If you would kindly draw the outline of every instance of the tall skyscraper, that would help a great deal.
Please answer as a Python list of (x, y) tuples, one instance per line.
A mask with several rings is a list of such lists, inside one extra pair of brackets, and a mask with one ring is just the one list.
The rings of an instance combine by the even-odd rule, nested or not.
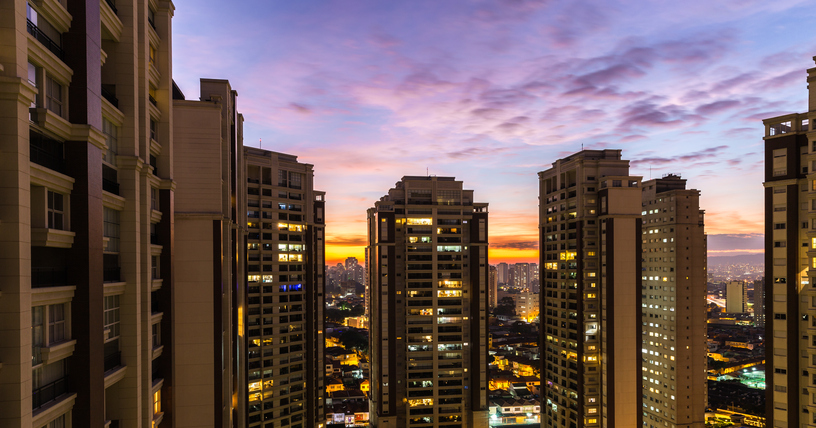
[(484, 427), (488, 426), (487, 375), (488, 342), (487, 338), (488, 226), (487, 203), (473, 203), (473, 190), (464, 190), (462, 182), (450, 177), (406, 176), (368, 211), (369, 239), (366, 270), (370, 287), (371, 425), (377, 427), (431, 426), (436, 427)]
[(809, 86), (808, 109), (806, 113), (784, 115), (763, 120), (765, 131), (765, 282), (764, 293), (766, 324), (766, 418), (770, 427), (804, 427), (816, 424), (816, 383), (813, 375), (816, 371), (816, 349), (813, 341), (816, 336), (816, 319), (813, 315), (816, 307), (816, 213), (816, 128), (813, 124), (816, 118), (816, 68), (807, 69)]
[(507, 284), (509, 281), (509, 265), (504, 262), (497, 264), (498, 274), (498, 284)]
[(172, 362), (178, 354), (173, 348), (173, 306), (173, 204), (175, 189), (173, 169), (171, 34), (172, 2), (146, 1), (99, 2), (94, 0), (34, 1), (3, 1), (0, 14), (0, 130), (0, 314), (0, 426), (26, 428), (48, 426), (101, 427), (108, 423), (123, 426), (179, 425), (179, 415), (166, 394), (183, 375)]
[(704, 213), (699, 207), (699, 190), (686, 189), (686, 180), (677, 175), (670, 175), (642, 183), (642, 274), (641, 278), (642, 300), (641, 318), (642, 324), (642, 360), (644, 426), (698, 428), (704, 428), (707, 388), (707, 333), (706, 314), (707, 250), (704, 229)]
[(726, 304), (725, 313), (743, 313), (747, 312), (747, 285), (745, 281), (740, 280), (738, 281), (730, 281), (726, 283)]
[(490, 308), (496, 308), (498, 301), (498, 271), (496, 267), (490, 264), (489, 269), (489, 284), (488, 299)]
[(289, 426), (318, 427), (325, 425), (324, 350), (323, 324), (325, 263), (325, 193), (313, 189), (313, 165), (298, 162), (295, 156), (245, 146), (247, 192), (248, 260), (247, 270), (248, 280), (247, 336), (248, 346), (248, 427)]
[[(540, 302), (541, 335), (542, 427), (640, 427), (643, 423), (643, 369), (641, 308), (643, 303), (640, 280), (642, 268), (641, 177), (629, 176), (629, 161), (621, 159), (621, 150), (585, 150), (554, 162), (552, 168), (539, 173), (540, 191), (540, 264), (542, 268)], [(649, 355), (650, 360), (657, 361), (657, 357)]]
[[(245, 236), (247, 231), (245, 173), (243, 157), (243, 117), (237, 112), (237, 94), (226, 80), (202, 79), (200, 83), (200, 101), (185, 100), (180, 91), (175, 91), (173, 105), (173, 133), (175, 197), (173, 202), (174, 226), (173, 292), (153, 305), (172, 307), (173, 335), (153, 331), (154, 337), (166, 349), (176, 349), (175, 364), (183, 369), (183, 375), (175, 376), (173, 387), (168, 390), (177, 417), (174, 426), (210, 426), (215, 427), (246, 426), (246, 339), (244, 319), (246, 312), (246, 257)], [(153, 265), (155, 271), (165, 267), (161, 260)], [(209, 372), (216, 376), (203, 376)]]
[(754, 295), (753, 302), (755, 326), (760, 328), (764, 328), (766, 323), (765, 314), (765, 289), (764, 278), (754, 281)]

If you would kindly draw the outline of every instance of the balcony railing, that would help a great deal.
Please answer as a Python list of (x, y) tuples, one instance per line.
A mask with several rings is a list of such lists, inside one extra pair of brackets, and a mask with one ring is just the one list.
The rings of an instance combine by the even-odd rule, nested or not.
[(46, 137), (38, 133), (30, 132), (30, 161), (58, 172), (64, 173), (64, 167), (65, 163), (64, 159), (63, 146), (61, 142)]
[(106, 0), (106, 2), (113, 12), (118, 15), (118, 11), (115, 5), (115, 0)]
[(120, 282), (121, 274), (120, 276), (121, 268), (119, 267), (105, 267), (103, 270), (103, 281), (107, 283), (116, 282)]
[(104, 371), (106, 372), (121, 366), (121, 351), (118, 351), (104, 357)]
[(49, 267), (32, 267), (31, 287), (34, 288), (44, 287), (61, 286), (67, 285), (67, 268)]
[(32, 408), (37, 409), (50, 402), (67, 393), (69, 389), (69, 375), (41, 387), (33, 390), (32, 395)]
[[(115, 94), (115, 85), (103, 84), (101, 87), (101, 95), (115, 107), (118, 108), (118, 99)], [(109, 3), (110, 5), (110, 0), (107, 0)]]
[(155, 98), (151, 95), (149, 95), (148, 94), (150, 103), (154, 105), (155, 106), (157, 106), (157, 102)]
[(102, 178), (103, 190), (116, 195), (119, 195), (119, 190), (118, 175), (116, 170), (106, 165), (103, 165), (103, 171)]
[(64, 53), (61, 47), (60, 43), (55, 42), (48, 36), (44, 33), (31, 21), (27, 19), (27, 31), (49, 50), (57, 56), (60, 60), (64, 60)]

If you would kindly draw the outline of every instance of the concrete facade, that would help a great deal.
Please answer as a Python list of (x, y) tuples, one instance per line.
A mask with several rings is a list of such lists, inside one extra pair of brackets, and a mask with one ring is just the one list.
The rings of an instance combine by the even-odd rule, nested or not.
[(807, 69), (808, 95), (808, 109), (806, 113), (784, 115), (763, 120), (765, 148), (765, 284), (764, 288), (766, 345), (766, 418), (768, 427), (816, 427), (816, 378), (811, 374), (816, 372), (816, 320), (813, 316), (816, 305), (816, 199), (816, 133), (813, 125), (816, 118), (816, 68)]
[(661, 178), (643, 182), (642, 215), (642, 260), (643, 270), (641, 280), (643, 297), (642, 318), (642, 362), (644, 427), (663, 427), (704, 428), (707, 386), (706, 268), (707, 264), (706, 238), (704, 232), (704, 213), (699, 207), (700, 191), (686, 188), (686, 181), (675, 174)]
[(369, 240), (366, 271), (371, 291), (369, 304), (371, 365), (370, 422), (372, 427), (486, 427), (488, 423), (487, 377), (488, 355), (487, 322), (489, 265), (487, 257), (488, 215), (486, 203), (473, 203), (473, 190), (464, 190), (462, 182), (450, 177), (408, 177), (404, 178), (368, 211)]
[(324, 322), (325, 234), (325, 193), (314, 189), (314, 171), (312, 165), (298, 162), (296, 156), (248, 147), (244, 151), (246, 162), (247, 203), (245, 209), (249, 234), (246, 244), (248, 259), (248, 307), (247, 312), (248, 378), (248, 427), (323, 427), (326, 420), (325, 409)]
[(621, 150), (585, 150), (554, 162), (552, 168), (539, 173), (540, 193), (540, 328), (542, 400), (542, 427), (640, 427), (643, 420), (642, 408), (641, 305), (641, 177), (629, 176), (629, 162), (621, 159)]

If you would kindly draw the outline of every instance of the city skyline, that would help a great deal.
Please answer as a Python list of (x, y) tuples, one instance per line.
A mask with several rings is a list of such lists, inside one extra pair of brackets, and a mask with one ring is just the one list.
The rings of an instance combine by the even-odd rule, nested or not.
[[(711, 256), (762, 253), (762, 164), (761, 118), (802, 109), (806, 101), (801, 95), (816, 39), (804, 29), (815, 13), (798, 2), (763, 4), (685, 2), (681, 5), (611, 4), (601, 10), (586, 8), (578, 16), (563, 3), (513, 2), (436, 5), (426, 2), (378, 5), (251, 3), (252, 17), (244, 9), (226, 10), (215, 3), (181, 0), (175, 6), (186, 11), (174, 19), (174, 78), (184, 92), (194, 94), (198, 76), (232, 76), (248, 118), (245, 144), (292, 153), (317, 166), (316, 185), (327, 191), (327, 261), (335, 263), (350, 255), (362, 259), (365, 237), (365, 213), (381, 189), (394, 185), (392, 175), (453, 175), (473, 184), (492, 205), (491, 261), (530, 262), (537, 260), (536, 172), (549, 167), (552, 161), (581, 149), (619, 148), (632, 163), (632, 173), (646, 180), (679, 171), (691, 183), (718, 183), (702, 187)], [(210, 37), (210, 21), (226, 30)]]

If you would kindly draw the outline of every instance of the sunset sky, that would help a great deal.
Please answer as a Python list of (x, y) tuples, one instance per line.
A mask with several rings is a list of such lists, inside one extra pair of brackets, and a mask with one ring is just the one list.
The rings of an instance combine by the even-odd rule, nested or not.
[(807, 110), (806, 69), (814, 67), (816, 10), (811, 2), (778, 0), (702, 1), (443, 1), (437, 0), (257, 1), (174, 0), (173, 77), (189, 100), (198, 98), (198, 78), (228, 78), (238, 93), (238, 108), (245, 116), (244, 144), (292, 154), (315, 166), (315, 188), (327, 191), (327, 262), (335, 263), (350, 255), (364, 260), (366, 210), (404, 175), (454, 176), (475, 192), (475, 201), (490, 203), (490, 263), (524, 261), (537, 262), (537, 172), (549, 168), (554, 160), (582, 149), (622, 149), (634, 175), (656, 178), (669, 173), (681, 173), (691, 187), (701, 189), (711, 256), (762, 253), (763, 118)]

